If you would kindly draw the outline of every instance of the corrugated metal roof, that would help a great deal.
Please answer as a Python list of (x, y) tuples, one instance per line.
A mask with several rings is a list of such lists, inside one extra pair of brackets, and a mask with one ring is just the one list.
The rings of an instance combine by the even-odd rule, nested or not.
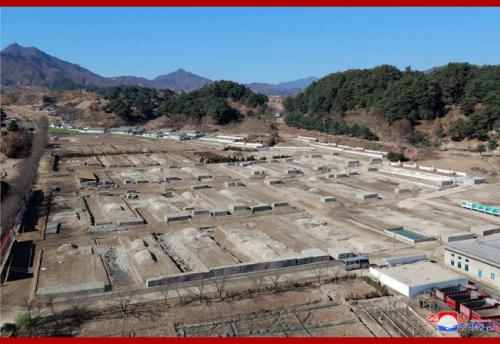
[(446, 248), (453, 251), (464, 254), (476, 259), (484, 261), (490, 264), (495, 266), (500, 267), (500, 236), (497, 236), (489, 238), (483, 238), (468, 240), (459, 241), (448, 244)]

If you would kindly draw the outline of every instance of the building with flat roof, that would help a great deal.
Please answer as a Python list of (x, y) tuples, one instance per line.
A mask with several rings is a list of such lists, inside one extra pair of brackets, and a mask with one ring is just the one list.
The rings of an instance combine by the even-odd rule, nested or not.
[(418, 261), (413, 263), (380, 268), (376, 267), (370, 267), (370, 272), (375, 278), (379, 280), (381, 284), (389, 287), (410, 298), (429, 290), (436, 288), (443, 288), (453, 286), (468, 284), (468, 279), (438, 264), (427, 261)]
[(500, 290), (500, 235), (497, 234), (486, 237), (482, 237), (477, 239), (457, 241), (449, 243), (445, 248), (444, 261), (447, 266), (454, 270), (459, 271), (464, 274), (471, 277), (476, 280)]
[(97, 185), (97, 182), (98, 180), (94, 173), (90, 171), (80, 171), (77, 175), (80, 185), (95, 186)]

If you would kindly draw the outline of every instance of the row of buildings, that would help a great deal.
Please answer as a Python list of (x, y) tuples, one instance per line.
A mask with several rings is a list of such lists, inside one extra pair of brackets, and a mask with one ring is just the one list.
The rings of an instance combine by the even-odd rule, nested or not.
[(492, 235), (474, 239), (462, 240), (449, 243), (444, 248), (444, 266), (432, 261), (428, 261), (424, 255), (416, 255), (385, 259), (387, 264), (383, 266), (370, 266), (370, 274), (382, 284), (410, 298), (418, 298), (422, 302), (421, 296), (425, 295), (433, 297), (434, 302), (440, 300), (438, 309), (448, 309), (458, 313), (462, 324), (460, 329), (471, 328), (470, 321), (476, 330), (478, 324), (490, 331), (500, 334), (500, 303), (497, 291), (500, 291), (500, 235)]
[(387, 264), (379, 264), (371, 269), (372, 274), (384, 284), (408, 297), (413, 297), (433, 288), (440, 288), (461, 285), (467, 286), (470, 280), (492, 288), (500, 292), (500, 235), (496, 234), (472, 239), (455, 241), (447, 244), (444, 248), (444, 265), (427, 263), (425, 255), (394, 257), (385, 259)]
[(73, 130), (81, 133), (102, 134), (125, 135), (129, 135), (140, 136), (158, 139), (186, 140), (199, 138), (199, 137), (203, 136), (200, 132), (195, 130), (189, 131), (177, 131), (174, 129), (164, 129), (149, 131), (137, 126), (125, 126), (109, 128), (103, 127), (93, 127), (89, 126), (81, 127), (74, 126), (63, 122), (55, 122), (50, 124), (50, 128), (55, 128)]
[(72, 130), (82, 133), (99, 134), (128, 135), (145, 137), (156, 139), (164, 139), (181, 141), (182, 140), (186, 140), (199, 139), (205, 142), (232, 146), (249, 148), (254, 149), (263, 148), (267, 146), (265, 143), (259, 142), (247, 142), (246, 137), (242, 136), (227, 135), (221, 134), (206, 136), (198, 131), (196, 130), (176, 131), (175, 129), (167, 128), (155, 130), (149, 130), (136, 126), (125, 126), (109, 128), (103, 127), (93, 127), (89, 126), (81, 127), (77, 127), (61, 121), (51, 123), (49, 127), (61, 129)]

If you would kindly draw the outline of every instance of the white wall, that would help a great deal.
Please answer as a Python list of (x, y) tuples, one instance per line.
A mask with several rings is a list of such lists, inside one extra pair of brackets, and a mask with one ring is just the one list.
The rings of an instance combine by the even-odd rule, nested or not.
[(444, 288), (458, 285), (460, 284), (466, 286), (468, 283), (468, 279), (465, 277), (461, 278), (437, 283), (433, 283), (422, 285), (415, 286), (410, 288), (410, 296), (408, 297), (413, 297), (422, 292), (430, 289), (437, 288)]
[[(500, 290), (500, 269), (496, 267), (474, 259), (470, 257), (463, 254), (458, 254), (445, 249), (444, 260), (445, 265), (449, 268), (453, 270), (461, 273), (472, 278), (497, 289)], [(480, 269), (482, 272), (482, 278), (478, 277), (478, 272)], [(469, 271), (465, 271), (465, 264), (467, 264), (469, 268)], [(459, 260), (462, 263), (460, 268), (458, 268), (458, 264)], [(450, 265), (453, 257), (454, 262), (454, 266)], [(495, 278), (491, 280), (491, 273), (493, 273)], [(454, 253), (454, 257), (450, 256)], [(460, 255), (461, 259), (457, 259)], [(468, 262), (465, 261), (467, 258)]]
[(398, 281), (391, 277), (385, 274), (380, 270), (378, 270), (370, 266), (369, 271), (373, 276), (379, 280), (381, 284), (386, 285), (391, 288), (408, 297), (410, 293), (409, 286), (403, 283)]
[(398, 280), (383, 273), (383, 269), (378, 269), (370, 267), (369, 271), (373, 276), (379, 280), (381, 284), (389, 287), (410, 298), (415, 296), (420, 293), (426, 290), (434, 288), (442, 288), (450, 286), (454, 286), (459, 284), (466, 285), (468, 284), (468, 280), (466, 277), (462, 277), (446, 281), (434, 282), (426, 284), (411, 286), (399, 281)]

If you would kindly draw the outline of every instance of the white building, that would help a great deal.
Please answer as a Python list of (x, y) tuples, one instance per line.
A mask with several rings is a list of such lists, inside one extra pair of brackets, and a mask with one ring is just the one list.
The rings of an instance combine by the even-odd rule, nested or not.
[(103, 134), (106, 132), (106, 128), (100, 127), (87, 127), (83, 129), (85, 130), (84, 131), (88, 133), (92, 133)]
[(145, 137), (154, 138), (159, 138), (163, 137), (163, 134), (161, 132), (157, 131), (147, 131), (149, 132), (144, 132), (141, 136)]
[(476, 239), (458, 241), (449, 243), (445, 248), (444, 255), (444, 261), (445, 265), (454, 270), (459, 271), (464, 274), (471, 277), (476, 280), (500, 290), (500, 234), (493, 235)]
[(132, 135), (132, 127), (124, 126), (120, 127), (112, 128), (108, 129), (109, 133), (119, 135)]
[(63, 126), (61, 122), (51, 122), (49, 126), (51, 128), (62, 128)]
[(413, 263), (380, 268), (376, 267), (370, 267), (369, 271), (375, 278), (379, 280), (381, 284), (391, 288), (404, 295), (411, 298), (428, 290), (468, 284), (467, 278), (445, 268), (439, 264), (426, 261), (418, 261)]
[(172, 132), (168, 134), (163, 136), (164, 139), (177, 140), (186, 140), (190, 138), (184, 133), (176, 132)]
[(228, 135), (224, 135), (220, 134), (215, 136), (216, 138), (224, 140), (234, 141), (238, 142), (243, 141), (247, 138), (243, 136)]
[(191, 131), (186, 131), (185, 134), (191, 139), (195, 139), (200, 137), (203, 136), (199, 131), (193, 130)]

